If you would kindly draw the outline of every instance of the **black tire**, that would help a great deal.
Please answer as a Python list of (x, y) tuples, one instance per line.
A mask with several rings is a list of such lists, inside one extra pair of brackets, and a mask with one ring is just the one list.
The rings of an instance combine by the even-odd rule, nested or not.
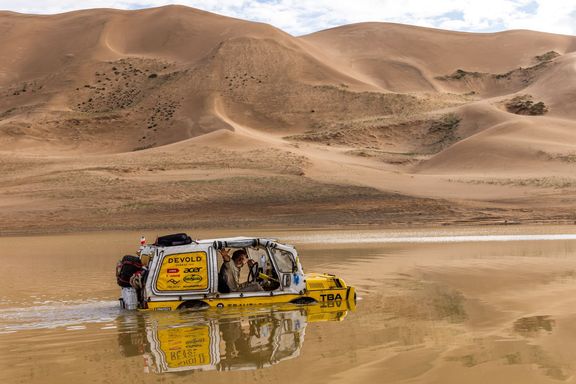
[(294, 299), (290, 302), (293, 304), (302, 305), (308, 305), (317, 303), (318, 302), (314, 299), (309, 297), (302, 297)]
[(203, 310), (209, 308), (208, 304), (202, 301), (199, 301), (196, 300), (192, 301), (187, 301), (182, 303), (178, 308), (179, 309), (192, 310)]

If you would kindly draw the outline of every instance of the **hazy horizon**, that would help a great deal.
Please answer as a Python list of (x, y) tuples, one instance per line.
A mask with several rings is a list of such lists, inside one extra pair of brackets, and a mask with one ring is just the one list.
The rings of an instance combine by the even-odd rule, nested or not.
[(81, 7), (75, 2), (68, 0), (49, 0), (40, 4), (30, 0), (18, 1), (0, 0), (0, 10), (29, 14), (56, 14), (88, 9), (107, 8), (130, 10), (151, 8), (169, 5), (182, 5), (230, 17), (270, 24), (295, 36), (307, 34), (344, 25), (366, 22), (387, 22), (465, 32), (489, 33), (520, 29), (571, 35), (576, 35), (576, 2), (568, 0), (549, 2), (541, 0), (490, 0), (481, 2), (446, 0), (427, 3), (416, 1), (385, 1), (361, 0), (354, 2), (324, 0), (311, 2), (295, 2), (291, 0), (268, 1), (264, 0), (226, 0), (215, 3), (207, 0), (189, 0), (174, 2), (159, 0), (149, 0), (145, 2), (137, 0), (96, 0), (83, 2)]

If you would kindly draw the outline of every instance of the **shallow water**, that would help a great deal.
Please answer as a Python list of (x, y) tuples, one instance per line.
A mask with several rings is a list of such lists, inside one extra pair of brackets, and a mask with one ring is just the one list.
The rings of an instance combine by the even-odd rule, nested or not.
[[(169, 383), (192, 382), (311, 382), (450, 383), (573, 382), (576, 368), (576, 242), (569, 229), (552, 234), (506, 233), (504, 237), (480, 237), (472, 230), (465, 233), (433, 232), (420, 233), (368, 231), (308, 231), (279, 233), (276, 237), (296, 245), (306, 271), (335, 273), (357, 288), (361, 299), (353, 312), (342, 308), (272, 308), (219, 312), (129, 313), (118, 310), (114, 268), (119, 256), (134, 252), (141, 233), (116, 233), (0, 238), (2, 274), (0, 281), (0, 383), (50, 383), (73, 382), (110, 383), (155, 382)], [(216, 237), (223, 234), (207, 233), (201, 237)]]

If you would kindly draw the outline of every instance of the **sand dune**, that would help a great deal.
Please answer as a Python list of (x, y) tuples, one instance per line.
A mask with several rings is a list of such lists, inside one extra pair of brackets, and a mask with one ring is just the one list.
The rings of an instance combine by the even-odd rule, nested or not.
[[(527, 31), (513, 31), (489, 34), (477, 34), (453, 32), (394, 24), (372, 23), (362, 23), (323, 31), (303, 37), (307, 41), (346, 59), (350, 67), (373, 73), (376, 81), (413, 81), (411, 87), (417, 88), (416, 84), (422, 79), (426, 79), (432, 84), (437, 83), (433, 77), (451, 74), (458, 69), (474, 72), (495, 73), (504, 73), (520, 66), (530, 66), (535, 64), (535, 57), (549, 51), (554, 51), (564, 54), (574, 50), (574, 37), (556, 35)], [(403, 79), (393, 79), (403, 71), (377, 70), (380, 65), (394, 65), (405, 68)], [(401, 91), (410, 91), (415, 89), (397, 89)], [(425, 87), (418, 90), (427, 90), (429, 87)]]
[(479, 133), (457, 143), (430, 159), (423, 165), (422, 169), (432, 169), (436, 172), (441, 170), (450, 174), (485, 175), (489, 169), (491, 175), (501, 174), (508, 175), (524, 175), (553, 174), (568, 175), (573, 168), (570, 164), (564, 164), (560, 162), (551, 167), (552, 163), (546, 161), (545, 156), (552, 153), (573, 153), (576, 149), (576, 123), (563, 120), (543, 117), (538, 120), (523, 118), (518, 118), (492, 126)]
[[(531, 221), (575, 221), (568, 211), (576, 191), (575, 105), (575, 37), (525, 31), (479, 34), (462, 33), (385, 23), (357, 23), (296, 38), (269, 25), (233, 19), (178, 5), (134, 11), (100, 9), (45, 16), (0, 12), (0, 100), (0, 166), (4, 183), (0, 190), (4, 216), (14, 228), (79, 225), (100, 227), (104, 218), (124, 212), (127, 224), (163, 212), (148, 224), (160, 226), (191, 207), (202, 214), (204, 224), (223, 225), (221, 219), (234, 209), (237, 223), (249, 220), (265, 223), (277, 223), (278, 215), (262, 219), (253, 209), (261, 205), (285, 216), (286, 223), (304, 221), (321, 224), (374, 223), (378, 224)], [(213, 206), (228, 207), (217, 212)]]
[(551, 71), (545, 74), (525, 90), (526, 93), (536, 95), (543, 100), (550, 106), (550, 115), (562, 117), (573, 120), (576, 116), (576, 110), (574, 106), (576, 102), (576, 84), (570, 80), (576, 77), (576, 54), (572, 53), (564, 56), (565, 57), (558, 58), (556, 67)]

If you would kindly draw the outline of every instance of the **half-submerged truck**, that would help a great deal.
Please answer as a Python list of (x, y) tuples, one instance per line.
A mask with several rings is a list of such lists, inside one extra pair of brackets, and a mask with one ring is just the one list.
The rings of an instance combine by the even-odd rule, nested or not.
[[(157, 310), (173, 310), (189, 308), (196, 309), (271, 305), (283, 303), (301, 304), (324, 303), (346, 303), (347, 307), (353, 309), (356, 302), (356, 293), (354, 287), (349, 286), (337, 276), (323, 273), (304, 273), (296, 249), (289, 245), (283, 244), (271, 239), (247, 237), (239, 237), (202, 240), (194, 240), (184, 233), (159, 237), (154, 244), (141, 246), (137, 256), (125, 256), (117, 265), (117, 280), (122, 289), (121, 306), (126, 309)], [(240, 288), (236, 290), (222, 290), (222, 264), (235, 262), (227, 257), (239, 250), (247, 256), (248, 262), (245, 267), (237, 267), (236, 271)]]

